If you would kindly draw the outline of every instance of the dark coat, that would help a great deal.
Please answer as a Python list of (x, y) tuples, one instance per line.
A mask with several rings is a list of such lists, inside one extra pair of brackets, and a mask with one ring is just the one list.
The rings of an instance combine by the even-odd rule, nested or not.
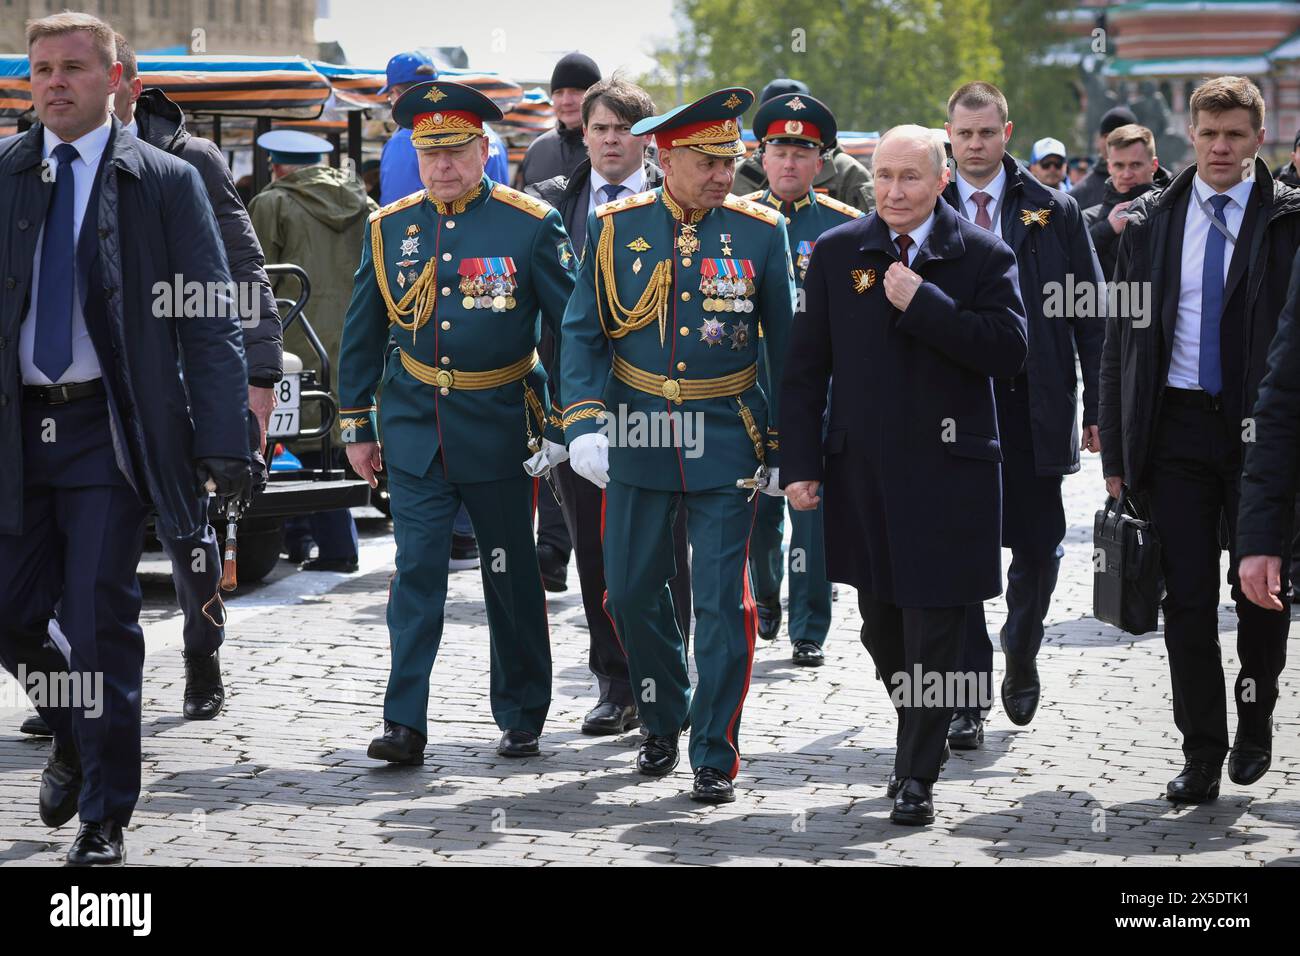
[[(1003, 156), (1007, 177), (999, 210), (1003, 239), (1016, 255), (1021, 297), (1027, 314), (1029, 351), (1024, 370), (1028, 383), (1031, 427), (1036, 475), (1056, 476), (1074, 473), (1080, 469), (1080, 442), (1076, 353), (1083, 380), (1083, 426), (1096, 425), (1098, 400), (1097, 377), (1104, 334), (1104, 313), (1082, 316), (1046, 314), (1067, 303), (1069, 289), (1104, 281), (1077, 203), (1070, 195), (1043, 185), (1009, 156)], [(1048, 210), (1046, 226), (1023, 222), (1022, 211)], [(961, 204), (955, 180), (945, 191), (944, 198), (956, 208)], [(1055, 299), (1051, 294), (1053, 284), (1063, 292)]]
[(1292, 266), (1287, 301), (1279, 320), (1276, 333), (1269, 350), (1266, 373), (1260, 385), (1253, 415), (1256, 427), (1255, 441), (1247, 444), (1241, 481), (1241, 493), (1237, 532), (1237, 555), (1255, 555), (1290, 556), (1295, 499), (1300, 480), (1300, 287), (1300, 250)]
[[(1104, 475), (1122, 476), (1131, 489), (1141, 492), (1148, 473), (1148, 455), (1160, 409), (1172, 353), (1177, 316), (1182, 237), (1195, 165), (1184, 169), (1166, 189), (1149, 192), (1129, 207), (1130, 218), (1120, 241), (1115, 282), (1150, 282), (1150, 312), (1142, 323), (1120, 315), (1109, 317), (1102, 362), (1100, 423)], [(1300, 242), (1300, 192), (1271, 179), (1266, 164), (1256, 159), (1256, 182), (1242, 225), (1239, 244), (1248, 254), (1234, 255), (1225, 279), (1224, 310), (1221, 331), (1225, 354), (1223, 391), (1228, 422), (1237, 424), (1254, 405), (1279, 316), (1285, 304), (1293, 257)], [(1231, 427), (1228, 433), (1241, 436), (1240, 427)]]
[[(207, 518), (196, 490), (195, 460), (206, 458), (249, 460), (246, 375), (238, 316), (228, 307), (191, 317), (172, 318), (154, 287), (172, 289), (177, 274), (186, 282), (216, 283), (229, 289), (230, 275), (218, 229), (199, 174), (192, 166), (125, 133), (115, 117), (77, 244), (78, 273), (89, 277), (80, 293), (109, 396), (110, 423), (119, 466), (142, 500), (157, 507), (160, 534), (183, 538), (194, 534)], [(30, 299), (33, 257), (54, 186), (42, 178), (43, 127), (39, 122), (26, 132), (0, 141), (0, 229), (7, 239), (0, 251), (5, 294), (0, 297), (0, 448), (6, 450), (0, 472), (0, 534), (22, 532), (23, 482), (20, 369), (17, 344)]]
[(216, 218), (233, 280), (259, 289), (260, 311), (256, 321), (247, 316), (242, 324), (249, 384), (271, 388), (282, 376), (283, 337), (280, 318), (266, 273), (263, 252), (220, 149), (212, 141), (191, 135), (184, 125), (184, 113), (159, 89), (148, 89), (141, 94), (135, 106), (138, 135), (151, 145), (182, 159), (198, 169)]
[[(580, 250), (585, 246), (585, 235), (588, 212), (588, 190), (590, 182), (591, 166), (589, 159), (584, 159), (571, 176), (558, 176), (527, 186), (524, 191), (546, 202), (558, 210), (575, 249)], [(663, 184), (663, 172), (658, 166), (647, 160), (644, 165), (645, 175), (644, 190), (650, 190)]]
[(1155, 188), (1163, 188), (1171, 182), (1171, 176), (1162, 168), (1157, 168), (1152, 182), (1138, 186), (1126, 193), (1118, 192), (1111, 178), (1106, 181), (1103, 201), (1083, 209), (1084, 218), (1104, 275), (1108, 281), (1113, 278), (1120, 235), (1110, 225), (1108, 218), (1115, 206), (1123, 202), (1134, 200)]
[(1108, 166), (1105, 159), (1101, 158), (1089, 171), (1087, 175), (1077, 184), (1071, 188), (1069, 193), (1076, 201), (1080, 208), (1086, 209), (1102, 201), (1105, 190), (1105, 184), (1109, 178)]
[(557, 127), (542, 134), (530, 143), (515, 175), (520, 188), (558, 176), (570, 176), (588, 156), (581, 127), (571, 128), (560, 125), (557, 120)]
[[(1001, 456), (992, 378), (1015, 376), (1027, 352), (1024, 312), (1016, 282), (1016, 263), (1008, 247), (991, 233), (966, 221), (942, 200), (937, 203), (933, 229), (911, 265), (924, 279), (907, 311), (900, 313), (885, 296), (883, 276), (897, 256), (886, 225), (876, 214), (830, 229), (817, 241), (804, 283), (805, 309), (794, 321), (781, 392), (782, 486), (801, 480), (822, 480), (828, 576), (902, 607), (948, 607), (988, 600), (1001, 592)], [(866, 291), (855, 292), (854, 270), (875, 270)], [(822, 440), (828, 381), (832, 390), (830, 421)]]

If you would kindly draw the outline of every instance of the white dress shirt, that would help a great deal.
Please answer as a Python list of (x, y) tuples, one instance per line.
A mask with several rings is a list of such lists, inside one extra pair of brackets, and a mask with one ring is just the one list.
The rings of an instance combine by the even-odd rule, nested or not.
[[(610, 183), (592, 166), (590, 173), (589, 206), (588, 213), (593, 212), (597, 206), (607, 201), (600, 189)], [(644, 191), (644, 185), (645, 179), (644, 166), (639, 166), (620, 184), (627, 190), (619, 194), (617, 198), (623, 198)]]
[(958, 171), (956, 175), (957, 189), (961, 200), (960, 211), (965, 218), (974, 222), (979, 208), (978, 203), (971, 198), (975, 192), (983, 192), (991, 197), (987, 207), (992, 224), (992, 231), (1000, 238), (1002, 237), (1001, 224), (1001, 206), (1007, 178), (1005, 167), (1000, 167), (996, 176), (989, 184), (981, 188), (976, 187), (967, 182)]
[[(1182, 240), (1181, 273), (1177, 314), (1172, 355), (1167, 380), (1167, 386), (1185, 389), (1199, 389), (1199, 363), (1203, 265), (1209, 230), (1216, 228), (1210, 223), (1213, 207), (1204, 208), (1210, 197), (1216, 194), (1214, 189), (1202, 180), (1198, 173), (1193, 179)], [(1238, 183), (1225, 193), (1231, 198), (1223, 210), (1228, 230), (1235, 239), (1241, 227), (1254, 182), (1248, 179)], [(1236, 242), (1224, 242), (1223, 275), (1226, 280)]]
[[(57, 381), (51, 381), (35, 364), (33, 360), (44, 224), (36, 238), (29, 309), (20, 329), (19, 356), (23, 384), (47, 385), (90, 381), (102, 377), (102, 370), (86, 327), (79, 291), (74, 289), (72, 324), (72, 362)], [(107, 117), (104, 124), (71, 143), (80, 156), (71, 163), (74, 176), (74, 254), (95, 178), (111, 131), (111, 118)], [(46, 126), (44, 130), (43, 153), (58, 176), (58, 160), (53, 157), (53, 151), (63, 141)], [(69, 283), (76, 283), (75, 274), (65, 277)]]
[[(910, 267), (927, 239), (932, 229), (935, 216), (933, 212), (922, 223), (908, 233), (913, 241), (907, 252), (908, 261), (903, 264)], [(891, 241), (895, 241), (899, 234), (896, 230), (890, 228), (889, 233)]]

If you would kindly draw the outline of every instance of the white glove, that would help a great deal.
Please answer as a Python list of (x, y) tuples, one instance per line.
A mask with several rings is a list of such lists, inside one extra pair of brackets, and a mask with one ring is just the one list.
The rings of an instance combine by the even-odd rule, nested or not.
[(761, 489), (763, 493), (775, 497), (782, 498), (786, 497), (785, 491), (780, 488), (779, 479), (779, 468), (773, 468), (769, 472), (767, 485)]
[(543, 477), (554, 467), (568, 459), (568, 450), (562, 445), (543, 438), (541, 450), (536, 453), (524, 462), (524, 468), (527, 474), (532, 477)]
[(609, 481), (608, 468), (609, 439), (606, 435), (595, 432), (576, 437), (569, 445), (569, 458), (571, 466), (576, 473), (603, 490)]

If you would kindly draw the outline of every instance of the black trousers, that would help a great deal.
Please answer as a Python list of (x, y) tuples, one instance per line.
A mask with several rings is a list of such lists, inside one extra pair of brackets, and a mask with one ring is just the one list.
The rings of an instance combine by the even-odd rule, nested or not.
[[(1218, 633), (1218, 610), (1220, 587), (1220, 517), (1225, 514), (1229, 525), (1230, 586), (1238, 617), (1237, 649), (1241, 667), (1234, 686), (1239, 733), (1267, 742), (1273, 709), (1278, 696), (1278, 678), (1284, 666), (1290, 613), (1269, 611), (1252, 604), (1242, 595), (1237, 575), (1235, 545), (1241, 463), (1240, 431), (1220, 411), (1177, 403), (1182, 391), (1167, 391), (1155, 432), (1147, 485), (1152, 516), (1160, 541), (1167, 594), (1163, 603), (1164, 633), (1171, 673), (1175, 724), (1183, 736), (1184, 756), (1221, 764), (1229, 747), (1224, 677)], [(1289, 556), (1283, 556), (1283, 588), (1289, 574)]]
[[(140, 790), (142, 673), (145, 649), (139, 618), (142, 600), (137, 575), (147, 511), (116, 465), (105, 397), (98, 396), (55, 406), (24, 402), (22, 462), (24, 471), (23, 532), (16, 535), (0, 535), (0, 663), (24, 685), (42, 717), (59, 738), (75, 741), (85, 776), (78, 807), (81, 820), (129, 824)], [(44, 639), (51, 617), (56, 617), (70, 648), (69, 662)]]
[[(960, 662), (968, 610), (966, 606), (935, 608), (904, 608), (879, 600), (864, 591), (859, 591), (859, 607), (863, 620), (860, 639), (874, 661), (878, 678), (884, 683), (895, 706), (898, 719), (895, 772), (899, 779), (913, 778), (930, 782), (937, 780), (950, 719), (955, 701), (945, 688), (953, 686), (950, 678)], [(935, 674), (945, 690), (932, 701), (922, 698), (925, 682), (934, 679)]]
[(537, 504), (537, 528), (536, 539), (539, 546), (546, 545), (555, 549), (563, 558), (567, 565), (572, 549), (571, 539), (561, 506), (556, 500), (548, 481), (543, 480), (538, 483)]
[[(601, 702), (608, 701), (625, 706), (635, 704), (635, 698), (630, 684), (626, 654), (604, 605), (606, 588), (602, 539), (604, 493), (592, 483), (575, 474), (567, 461), (557, 467), (553, 473), (560, 488), (563, 514), (573, 544), (590, 639), (589, 667), (598, 680)], [(673, 531), (676, 574), (669, 583), (675, 610), (682, 633), (689, 642), (691, 615), (691, 593), (689, 555), (685, 526), (686, 508), (679, 508)]]
[[(1062, 476), (1038, 476), (1034, 454), (1027, 379), (1023, 374), (1012, 382), (998, 380), (995, 384), (1000, 440), (1002, 450), (1003, 512), (1002, 545), (1011, 551), (1006, 590), (1007, 619), (998, 636), (1006, 653), (1026, 662), (1035, 659), (1044, 636), (1044, 624), (1059, 574), (1066, 524), (1062, 495)], [(993, 687), (993, 649), (982, 604), (971, 605), (963, 651), (963, 670), (980, 674), (980, 688)], [(959, 710), (974, 716), (987, 717), (992, 701), (986, 706)]]

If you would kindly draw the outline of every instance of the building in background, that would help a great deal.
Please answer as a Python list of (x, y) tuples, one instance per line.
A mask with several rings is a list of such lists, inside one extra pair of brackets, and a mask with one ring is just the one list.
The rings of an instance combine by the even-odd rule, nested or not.
[(316, 56), (315, 19), (328, 13), (328, 0), (0, 0), (0, 52), (26, 53), (25, 24), (28, 19), (42, 17), (71, 8), (105, 19), (128, 38), (139, 52), (276, 55)]

